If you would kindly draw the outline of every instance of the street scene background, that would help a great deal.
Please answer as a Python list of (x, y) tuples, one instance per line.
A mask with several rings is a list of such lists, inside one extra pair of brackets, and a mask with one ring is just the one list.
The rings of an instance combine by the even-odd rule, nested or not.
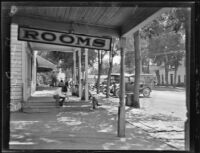
[[(126, 150), (184, 150), (188, 147), (189, 137), (184, 135), (189, 131), (184, 127), (188, 117), (186, 116), (189, 103), (186, 99), (187, 79), (186, 67), (187, 61), (186, 53), (188, 48), (190, 34), (189, 32), (191, 10), (187, 8), (176, 7), (170, 8), (124, 7), (64, 7), (52, 7), (12, 6), (10, 14), (14, 19), (10, 26), (11, 69), (10, 78), (10, 101), (9, 105), (10, 113), (10, 138), (9, 145), (11, 149), (61, 149)], [(148, 15), (149, 22), (136, 23), (141, 26), (133, 32), (134, 27), (129, 28), (130, 20), (125, 19), (140, 18), (142, 22)], [(104, 36), (108, 32), (118, 34), (124, 30), (128, 30), (126, 37)], [(106, 38), (112, 44), (107, 44), (110, 50), (95, 48), (95, 44), (97, 48)], [(22, 27), (24, 22), (34, 25), (38, 28)], [(66, 46), (67, 38), (77, 42)], [(94, 39), (87, 35), (93, 36), (93, 29), (98, 35)], [(78, 35), (79, 31), (86, 35)], [(61, 40), (58, 45), (56, 40)], [(103, 30), (99, 30), (101, 24)], [(66, 49), (61, 45), (65, 44)], [(91, 25), (95, 25), (94, 30)], [(151, 16), (153, 11), (155, 15)], [(92, 23), (87, 25), (88, 21)], [(46, 19), (51, 19), (51, 22)]]

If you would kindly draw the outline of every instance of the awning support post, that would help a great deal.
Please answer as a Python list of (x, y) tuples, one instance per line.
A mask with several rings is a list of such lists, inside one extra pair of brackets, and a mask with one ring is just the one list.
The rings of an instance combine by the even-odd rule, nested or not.
[(85, 101), (88, 101), (88, 50), (89, 49), (85, 48)]
[(125, 61), (125, 56), (124, 51), (126, 39), (122, 37), (120, 40), (120, 44), (121, 56), (121, 60), (120, 67), (121, 65), (120, 72), (120, 76), (121, 74), (120, 81), (120, 100), (118, 110), (118, 137), (125, 137), (125, 84), (124, 77)]
[(79, 67), (78, 65), (79, 71), (79, 97), (82, 97), (82, 89), (81, 76), (82, 78), (81, 69), (82, 69), (81, 66), (81, 49), (78, 50), (79, 62)]
[(73, 56), (73, 62), (74, 60), (73, 69), (73, 81), (75, 86), (76, 82), (76, 51), (74, 49)]

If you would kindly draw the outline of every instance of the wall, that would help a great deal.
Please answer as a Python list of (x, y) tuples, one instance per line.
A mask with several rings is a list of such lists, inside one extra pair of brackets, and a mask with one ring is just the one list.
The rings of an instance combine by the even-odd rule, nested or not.
[(36, 66), (33, 52), (27, 42), (19, 41), (17, 40), (18, 32), (18, 25), (14, 24), (11, 24), (11, 51), (10, 62), (11, 66), (10, 73), (11, 71), (10, 78), (11, 76), (10, 85), (10, 99), (11, 111), (17, 111), (21, 109), (23, 102), (26, 102), (31, 95), (35, 90), (36, 84), (36, 76), (34, 77), (36, 69)]
[(11, 74), (10, 86), (10, 99), (11, 111), (16, 111), (20, 109), (21, 107), (23, 96), (23, 89), (22, 64), (22, 53), (25, 49), (25, 43), (17, 40), (17, 36), (18, 26), (15, 24), (11, 24), (11, 45), (10, 66), (11, 66), (10, 70)]

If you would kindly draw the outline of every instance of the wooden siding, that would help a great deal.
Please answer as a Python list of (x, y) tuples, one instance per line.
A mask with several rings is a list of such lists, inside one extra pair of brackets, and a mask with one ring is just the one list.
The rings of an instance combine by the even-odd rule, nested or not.
[(11, 27), (11, 43), (10, 66), (10, 98), (11, 108), (10, 106), (11, 111), (16, 111), (20, 109), (21, 107), (21, 103), (23, 99), (22, 92), (23, 87), (22, 78), (22, 58), (23, 42), (17, 40), (18, 26), (14, 24), (12, 24)]

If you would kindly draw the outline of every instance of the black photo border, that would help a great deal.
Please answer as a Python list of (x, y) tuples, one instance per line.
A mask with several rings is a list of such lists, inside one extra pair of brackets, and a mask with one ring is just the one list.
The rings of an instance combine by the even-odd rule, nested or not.
[[(11, 152), (15, 153), (28, 152), (33, 153), (37, 152), (46, 153), (52, 152), (61, 153), (69, 152), (80, 153), (105, 153), (126, 152), (135, 153), (142, 152), (140, 153), (153, 152), (158, 152), (171, 153), (175, 152), (192, 153), (200, 153), (200, 89), (200, 41), (199, 22), (200, 18), (199, 13), (200, 3), (197, 1), (183, 1), (185, 0), (179, 1), (125, 1), (105, 1), (100, 1), (52, 1), (50, 4), (50, 1), (21, 1), (17, 2), (13, 1), (1, 2), (1, 72), (2, 76), (1, 85), (1, 96), (2, 115), (1, 122), (1, 132), (2, 152)], [(106, 150), (98, 151), (100, 150), (12, 150), (9, 149), (9, 138), (10, 130), (9, 132), (10, 112), (10, 108), (9, 104), (10, 100), (10, 81), (9, 77), (10, 73), (10, 22), (11, 24), (10, 8), (12, 5), (21, 6), (85, 6), (110, 6), (114, 3), (116, 7), (117, 6), (129, 6), (134, 5), (150, 7), (156, 6), (163, 7), (191, 7), (191, 34), (190, 43), (191, 41), (190, 50), (191, 52), (186, 54), (187, 64), (187, 68), (190, 72), (188, 81), (189, 85), (187, 90), (189, 91), (189, 95), (186, 96), (190, 102), (190, 143), (191, 143), (189, 151), (174, 151), (164, 150), (160, 151), (154, 150)]]

